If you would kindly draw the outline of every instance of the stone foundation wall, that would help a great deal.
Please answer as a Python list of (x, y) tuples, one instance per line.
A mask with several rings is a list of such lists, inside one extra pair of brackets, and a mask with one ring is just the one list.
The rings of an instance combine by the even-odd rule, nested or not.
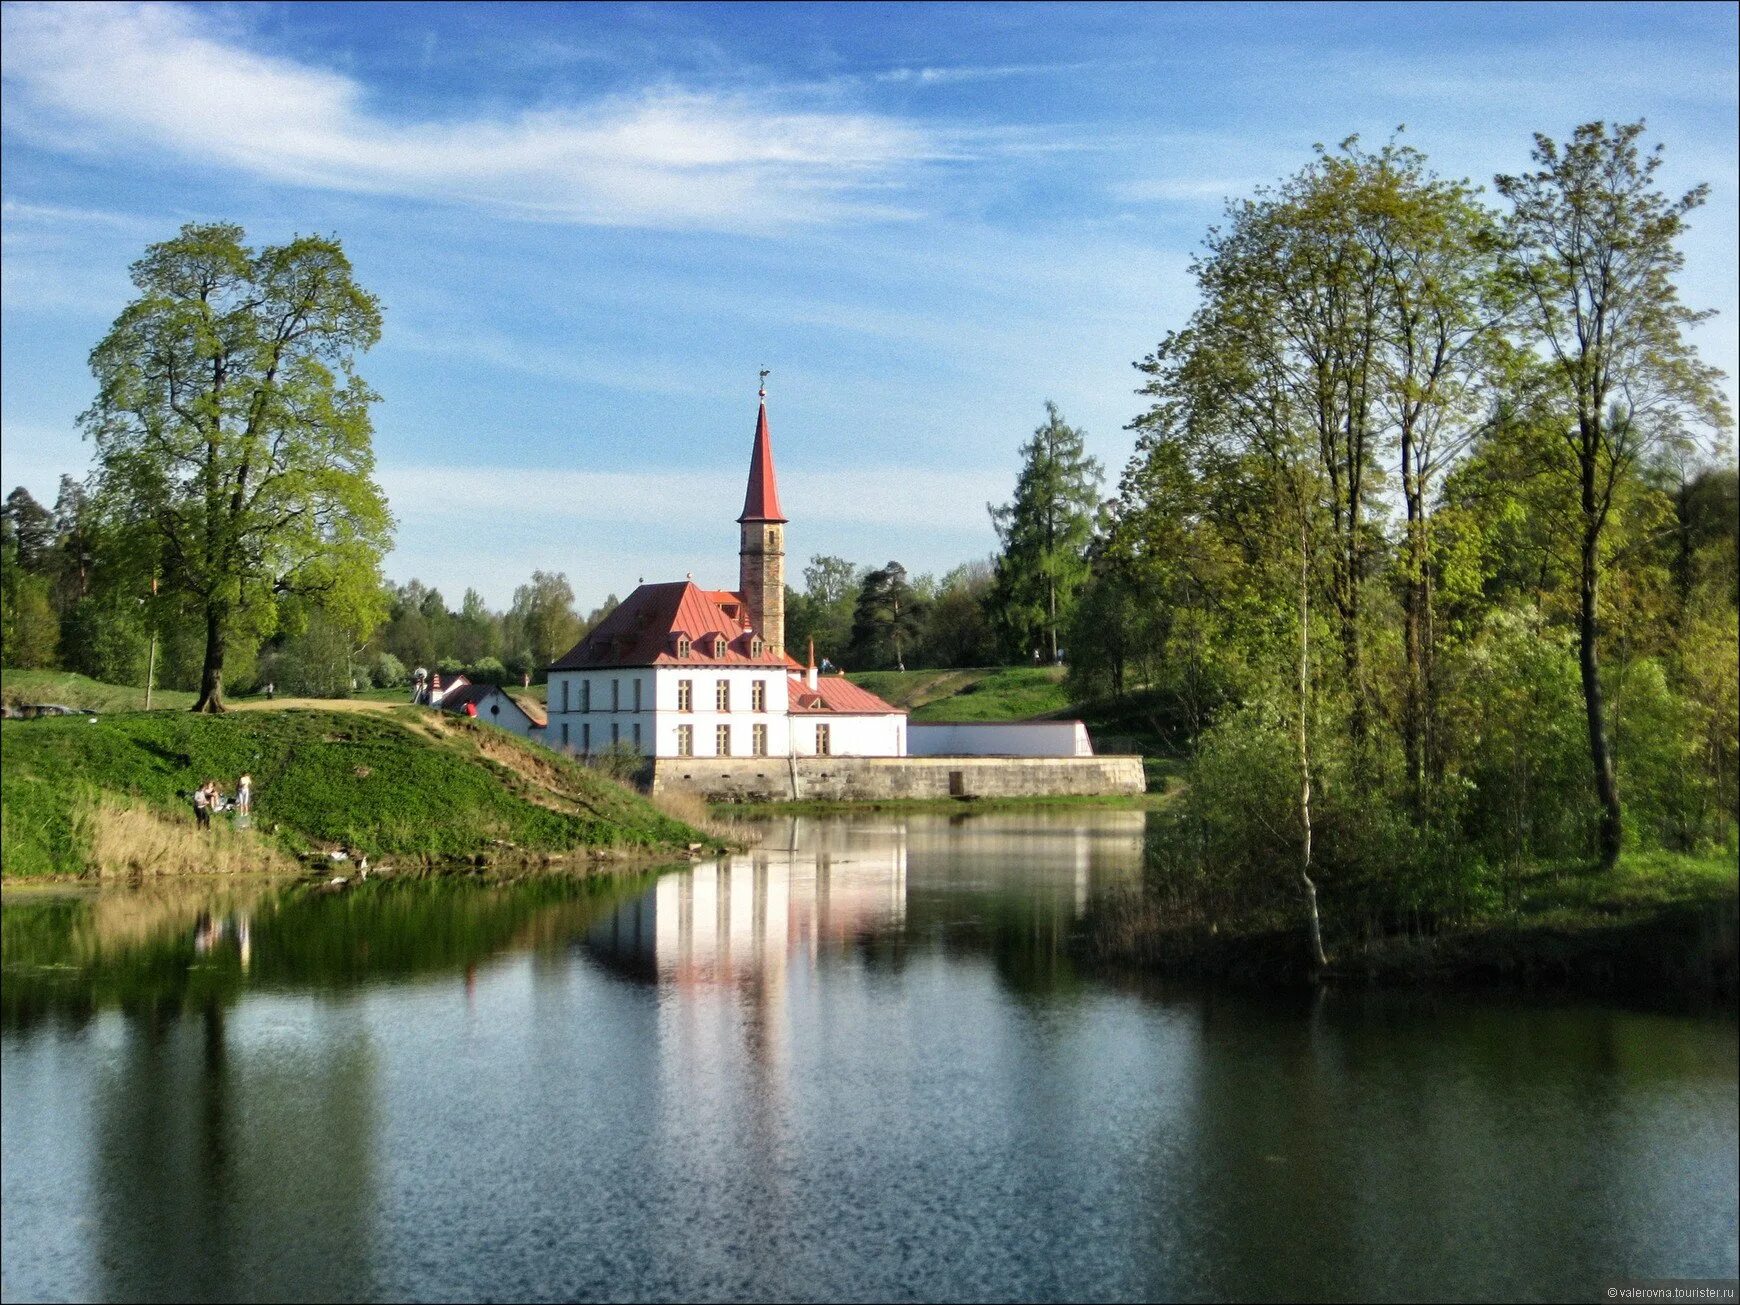
[(906, 799), (1138, 794), (1145, 790), (1144, 770), (1139, 756), (1049, 757), (949, 757), (660, 758), (653, 763), (649, 783), (653, 792), (677, 790), (695, 792), (711, 801), (863, 801)]

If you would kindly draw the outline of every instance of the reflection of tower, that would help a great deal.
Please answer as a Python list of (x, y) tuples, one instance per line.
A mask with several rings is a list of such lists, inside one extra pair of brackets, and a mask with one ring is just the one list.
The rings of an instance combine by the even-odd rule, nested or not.
[(740, 586), (750, 626), (763, 641), (769, 653), (779, 655), (784, 653), (784, 556), (783, 527), (786, 522), (779, 503), (763, 387), (743, 512), (740, 516)]

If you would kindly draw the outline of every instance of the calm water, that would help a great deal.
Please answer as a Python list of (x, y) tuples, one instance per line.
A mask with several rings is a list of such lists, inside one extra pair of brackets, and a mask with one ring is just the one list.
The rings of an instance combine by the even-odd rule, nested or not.
[(1345, 1298), (1592, 1298), (1608, 1278), (1736, 1274), (1736, 1022), (1595, 1008), (1351, 997), (1274, 1001), (1106, 980), (1072, 964), (1066, 943), (1090, 893), (1139, 873), (1141, 813), (777, 821), (756, 853), (651, 880), (372, 884), (341, 897), (249, 886), (4, 899), (2, 1279), (6, 1298)]

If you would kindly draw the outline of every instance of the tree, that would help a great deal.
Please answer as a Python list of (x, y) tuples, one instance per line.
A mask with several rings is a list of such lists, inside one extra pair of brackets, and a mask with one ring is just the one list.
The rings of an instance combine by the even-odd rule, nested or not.
[(812, 639), (822, 657), (843, 658), (850, 644), (855, 604), (866, 570), (840, 557), (813, 554), (803, 573), (805, 587), (802, 593), (787, 590), (787, 647), (797, 653)]
[(1054, 663), (1058, 658), (1060, 629), (1066, 623), (1077, 591), (1088, 575), (1086, 553), (1104, 472), (1098, 460), (1086, 454), (1083, 432), (1066, 424), (1054, 402), (1046, 401), (1047, 419), (1022, 448), (1023, 465), (1012, 501), (1000, 507), (987, 505), (1003, 549), (996, 560), (996, 582), (992, 604), (1011, 650), (1025, 656), (1029, 649), (1044, 643)]
[(354, 371), (353, 358), (380, 338), (381, 306), (353, 280), (350, 264), (334, 238), (304, 237), (257, 251), (245, 247), (239, 226), (188, 224), (174, 239), (151, 246), (131, 270), (139, 293), (90, 356), (99, 394), (80, 422), (96, 447), (96, 485), (107, 511), (148, 530), (161, 561), (164, 585), (201, 617), (205, 644), (195, 711), (222, 712), (226, 649), (233, 633), (249, 629), (268, 634), (276, 623), (278, 602), (290, 596), (349, 613), (352, 625), (378, 600), (378, 563), (389, 541), (392, 518), (374, 480), (369, 407), (378, 398)]
[(7, 536), (16, 551), (14, 560), (24, 572), (35, 574), (41, 572), (48, 564), (55, 538), (54, 517), (24, 487), (18, 486), (8, 495), (2, 513)]
[(1602, 816), (1599, 835), (1602, 860), (1611, 866), (1622, 848), (1622, 811), (1603, 697), (1598, 650), (1600, 589), (1607, 562), (1603, 543), (1616, 502), (1638, 472), (1640, 459), (1653, 449), (1684, 442), (1694, 422), (1725, 428), (1730, 419), (1716, 386), (1721, 373), (1701, 362), (1683, 333), (1708, 315), (1681, 304), (1674, 278), (1684, 264), (1677, 244), (1689, 213), (1705, 202), (1709, 187), (1701, 185), (1672, 200), (1654, 182), (1662, 159), (1660, 145), (1645, 155), (1638, 146), (1645, 124), (1581, 124), (1564, 147), (1542, 134), (1535, 136), (1535, 172), (1496, 178), (1497, 189), (1513, 206), (1506, 224), (1505, 268), (1519, 295), (1531, 345), (1545, 357), (1546, 405), (1559, 422), (1559, 472), (1575, 485), (1577, 498), (1578, 651), (1590, 757)]
[(891, 560), (886, 566), (867, 575), (860, 589), (854, 614), (852, 642), (856, 657), (871, 665), (886, 664), (890, 659), (899, 670), (904, 670), (903, 649), (911, 645), (921, 628), (923, 608), (907, 578), (905, 568)]
[(574, 595), (566, 575), (535, 570), (530, 582), (515, 589), (510, 619), (521, 636), (537, 667), (547, 666), (572, 647), (582, 635), (583, 623), (573, 609)]

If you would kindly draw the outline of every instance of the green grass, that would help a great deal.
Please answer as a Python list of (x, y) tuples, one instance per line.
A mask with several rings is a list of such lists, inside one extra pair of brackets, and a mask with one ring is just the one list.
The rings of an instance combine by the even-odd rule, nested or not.
[[(0, 695), (5, 701), (38, 704), (56, 704), (102, 712), (135, 711), (144, 709), (145, 689), (110, 684), (69, 672), (6, 668), (0, 671)], [(189, 692), (156, 688), (152, 694), (152, 710), (184, 710), (191, 707), (197, 695)]]
[(687, 826), (666, 817), (638, 795), (567, 759), (489, 726), (407, 707), (393, 711), (257, 710), (214, 717), (174, 711), (6, 722), (0, 728), (1, 872), (10, 877), (80, 874), (90, 869), (88, 814), (100, 795), (139, 802), (175, 820), (187, 820), (191, 804), (182, 796), (210, 777), (228, 790), (244, 771), (255, 778), (255, 826), (293, 854), (341, 843), (372, 855), (431, 862), (477, 855), (508, 844), (519, 853), (558, 853), (602, 847), (666, 851), (702, 838)]
[(1577, 865), (1543, 867), (1520, 875), (1516, 909), (1499, 917), (1504, 922), (1559, 929), (1604, 928), (1616, 922), (1641, 918), (1683, 906), (1736, 901), (1740, 896), (1740, 876), (1734, 852), (1693, 854), (1658, 851), (1636, 851), (1624, 853), (1616, 866), (1609, 870)]
[(849, 680), (909, 712), (914, 723), (1018, 721), (1057, 715), (1069, 709), (1061, 668), (1020, 667), (945, 670), (875, 671), (848, 674)]

